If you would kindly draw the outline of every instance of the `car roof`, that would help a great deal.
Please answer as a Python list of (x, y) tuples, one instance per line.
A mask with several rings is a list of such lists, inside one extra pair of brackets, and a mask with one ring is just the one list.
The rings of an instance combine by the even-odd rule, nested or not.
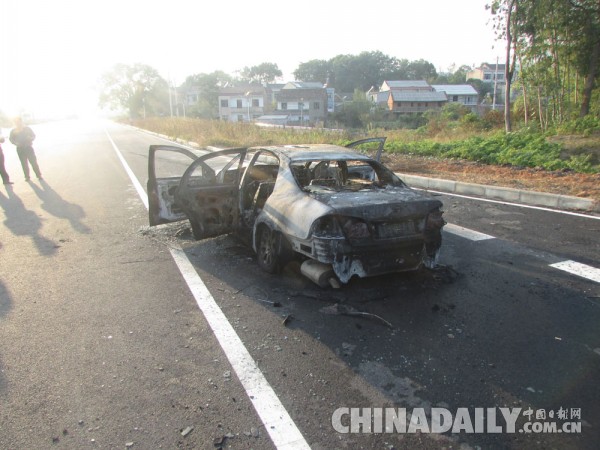
[(254, 147), (248, 150), (254, 150), (265, 149), (286, 157), (291, 161), (326, 160), (371, 160), (372, 158), (366, 155), (357, 152), (345, 147), (328, 144), (301, 144), (299, 145), (281, 145)]

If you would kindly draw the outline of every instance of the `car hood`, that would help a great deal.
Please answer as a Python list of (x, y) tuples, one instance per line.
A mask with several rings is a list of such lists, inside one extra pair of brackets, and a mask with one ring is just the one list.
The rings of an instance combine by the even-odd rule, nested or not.
[(308, 195), (333, 209), (337, 214), (355, 217), (365, 220), (390, 220), (424, 216), (433, 210), (442, 206), (442, 202), (428, 195), (404, 186), (389, 186), (381, 189), (366, 189), (358, 191), (320, 192), (313, 192)]

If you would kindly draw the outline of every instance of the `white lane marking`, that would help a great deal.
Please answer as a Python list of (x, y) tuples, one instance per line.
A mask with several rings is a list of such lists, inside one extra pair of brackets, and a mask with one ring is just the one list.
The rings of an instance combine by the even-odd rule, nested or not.
[(277, 449), (306, 449), (310, 448), (273, 390), (222, 311), (216, 303), (185, 253), (181, 248), (172, 248), (171, 253), (178, 267), (208, 322), (248, 395), (253, 405)]
[(109, 134), (107, 130), (105, 130), (107, 136), (112, 145), (114, 150), (122, 164), (126, 172), (130, 178), (141, 200), (147, 210), (149, 208), (147, 196), (142, 186), (139, 182), (135, 176), (133, 172), (125, 160), (118, 148)]
[(600, 216), (578, 213), (536, 206), (515, 203), (509, 202), (478, 197), (474, 197), (465, 195), (431, 190), (419, 188), (413, 188), (413, 189), (425, 191), (438, 194), (451, 196), (480, 201), (492, 203), (518, 207), (562, 214), (585, 218), (592, 219), (600, 220)]
[(558, 262), (559, 263), (550, 264), (550, 267), (565, 271), (572, 274), (600, 283), (600, 269), (584, 264), (569, 260)]
[[(251, 356), (241, 340), (208, 290), (185, 253), (180, 247), (170, 249), (173, 258), (184, 279), (234, 370), (277, 449), (286, 450), (294, 450), (311, 449), (308, 444)], [(148, 210), (147, 195), (107, 131), (106, 133), (113, 147), (142, 200)]]
[(475, 241), (479, 241), (491, 239), (495, 239), (495, 237), (490, 235), (469, 229), (464, 227), (449, 223), (444, 226), (443, 230), (448, 232), (470, 240)]

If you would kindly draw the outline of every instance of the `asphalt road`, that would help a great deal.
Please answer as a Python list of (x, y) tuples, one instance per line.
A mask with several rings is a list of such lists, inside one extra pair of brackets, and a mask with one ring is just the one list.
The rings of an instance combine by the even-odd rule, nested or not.
[[(3, 144), (14, 186), (0, 191), (0, 449), (162, 448), (235, 449), (547, 448), (596, 449), (600, 438), (600, 281), (593, 280), (600, 265), (600, 220), (442, 195), (448, 225), (439, 270), (355, 280), (338, 290), (322, 290), (300, 275), (297, 264), (291, 263), (279, 277), (261, 272), (251, 251), (229, 236), (194, 242), (186, 222), (149, 229), (145, 207), (140, 195), (147, 178), (147, 151), (149, 144), (166, 143), (162, 138), (107, 122), (73, 121), (35, 126), (36, 148), (44, 180), (23, 181), (14, 146)], [(457, 418), (464, 407), (473, 417), (477, 408), (521, 408), (515, 432), (461, 432), (429, 433), (417, 426), (420, 407), (431, 424), (431, 408), (444, 408)], [(406, 433), (338, 433), (331, 424), (337, 408), (405, 408), (414, 418)], [(529, 409), (538, 423), (579, 423), (580, 433), (521, 433)], [(561, 269), (565, 261), (583, 271), (578, 276)], [(345, 415), (340, 425), (351, 425), (350, 416)]]

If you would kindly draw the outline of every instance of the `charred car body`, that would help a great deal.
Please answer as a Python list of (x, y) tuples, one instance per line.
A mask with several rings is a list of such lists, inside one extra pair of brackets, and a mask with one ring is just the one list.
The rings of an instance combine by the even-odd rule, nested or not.
[[(440, 201), (408, 187), (391, 171), (375, 159), (348, 148), (367, 142), (377, 141), (382, 150), (385, 137), (355, 142), (347, 147), (319, 144), (226, 149), (198, 157), (180, 146), (150, 145), (148, 190), (150, 226), (189, 219), (194, 237), (200, 239), (236, 232), (256, 251), (259, 267), (273, 274), (292, 258), (299, 257), (306, 260), (302, 267), (304, 273), (320, 285), (346, 283), (354, 276), (364, 277), (435, 266), (441, 243), (441, 230), (444, 224)], [(161, 152), (170, 152), (189, 157), (192, 161), (181, 177), (156, 177), (157, 155)]]

